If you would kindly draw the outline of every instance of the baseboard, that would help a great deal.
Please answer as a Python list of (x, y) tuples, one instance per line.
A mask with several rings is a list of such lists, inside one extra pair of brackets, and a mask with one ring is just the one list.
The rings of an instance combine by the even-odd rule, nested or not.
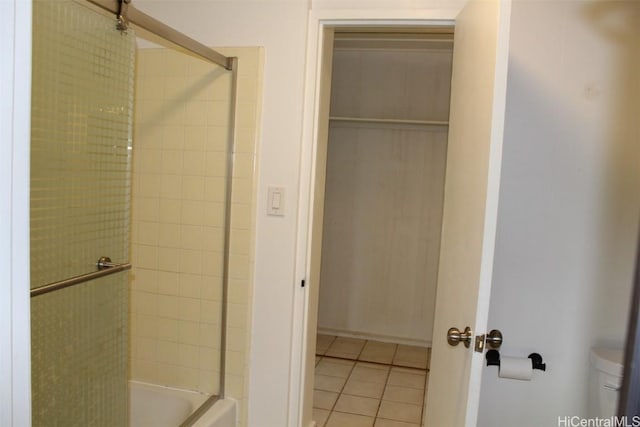
[(432, 340), (424, 340), (398, 337), (376, 334), (366, 332), (350, 331), (339, 329), (326, 328), (318, 326), (317, 331), (320, 334), (340, 336), (341, 337), (354, 338), (372, 340), (407, 345), (423, 347), (432, 347)]

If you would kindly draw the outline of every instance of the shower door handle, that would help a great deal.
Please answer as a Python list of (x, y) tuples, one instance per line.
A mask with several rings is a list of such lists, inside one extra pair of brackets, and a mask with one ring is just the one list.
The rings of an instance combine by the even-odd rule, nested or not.
[(33, 288), (30, 291), (30, 296), (33, 297), (37, 296), (83, 283), (112, 274), (131, 269), (131, 263), (120, 263), (122, 264), (113, 263), (109, 257), (100, 257), (96, 263), (96, 271), (49, 283), (45, 285)]

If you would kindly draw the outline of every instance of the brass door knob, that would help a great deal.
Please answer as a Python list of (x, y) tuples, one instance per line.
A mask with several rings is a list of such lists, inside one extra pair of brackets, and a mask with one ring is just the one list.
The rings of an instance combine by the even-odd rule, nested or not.
[(462, 333), (458, 328), (453, 327), (448, 330), (447, 335), (447, 340), (450, 346), (457, 346), (462, 341), (466, 348), (469, 348), (471, 342), (472, 336), (471, 327), (467, 326)]

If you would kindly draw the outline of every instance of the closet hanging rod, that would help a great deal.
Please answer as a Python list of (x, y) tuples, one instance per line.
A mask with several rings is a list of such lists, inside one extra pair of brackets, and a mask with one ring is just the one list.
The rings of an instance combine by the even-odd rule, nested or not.
[(335, 116), (331, 116), (329, 119), (332, 121), (342, 122), (363, 123), (371, 123), (392, 124), (415, 125), (440, 126), (448, 126), (449, 122), (447, 121), (423, 120), (416, 120), (394, 119), (371, 118), (351, 117)]
[(112, 263), (110, 258), (106, 257), (101, 257), (96, 263), (97, 271), (92, 272), (80, 275), (54, 282), (35, 288), (31, 289), (30, 293), (30, 297), (33, 297), (69, 287), (95, 279), (123, 271), (131, 269), (131, 263), (126, 263), (118, 264)]
[(140, 11), (130, 4), (132, 0), (87, 0), (88, 2), (117, 15), (119, 19), (121, 10), (126, 10), (126, 16), (122, 17), (127, 21), (166, 40), (179, 46), (204, 59), (221, 66), (228, 70), (232, 70), (232, 62), (230, 57), (227, 57), (178, 31), (158, 20)]

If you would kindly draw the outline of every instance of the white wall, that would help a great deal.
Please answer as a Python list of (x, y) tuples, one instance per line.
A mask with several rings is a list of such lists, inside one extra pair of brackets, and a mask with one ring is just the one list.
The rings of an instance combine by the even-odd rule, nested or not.
[(497, 379), (497, 368), (486, 368), (483, 377), (479, 419), (479, 426), (526, 426), (557, 425), (557, 416), (585, 415), (589, 348), (594, 344), (613, 343), (621, 346), (624, 340), (640, 207), (639, 81), (638, 52), (638, 2), (554, 2), (554, 8), (540, 1), (516, 1), (513, 7), (505, 137), (494, 276), (488, 328), (500, 328), (504, 334), (503, 355), (525, 356), (534, 351), (541, 353), (547, 363), (547, 373), (536, 372), (532, 382)]

